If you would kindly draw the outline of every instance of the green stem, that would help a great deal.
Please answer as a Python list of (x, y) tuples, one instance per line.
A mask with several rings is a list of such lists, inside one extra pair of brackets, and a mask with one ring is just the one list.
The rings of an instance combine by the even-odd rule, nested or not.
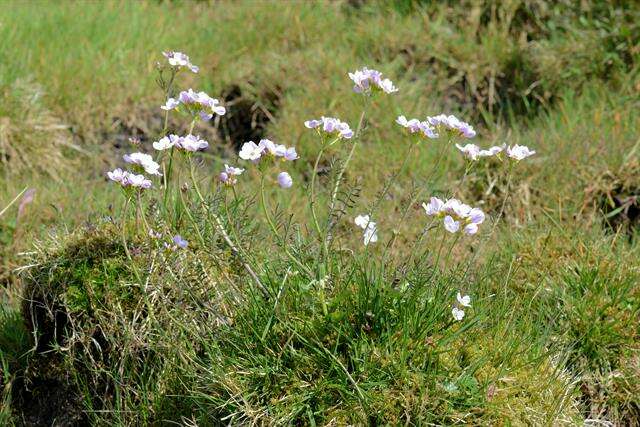
[(262, 172), (260, 188), (261, 198), (261, 204), (263, 212), (271, 230), (278, 243), (283, 249), (289, 258), (299, 267), (310, 277), (313, 277), (313, 273), (294, 256), (289, 250), (286, 245), (286, 242), (282, 240), (268, 210), (265, 193), (265, 174)]
[(142, 281), (137, 268), (129, 250), (126, 239), (126, 214), (127, 214), (130, 201), (130, 197), (127, 196), (123, 210), (123, 213), (121, 221), (121, 237), (124, 250), (127, 258), (136, 278), (141, 285)]
[(492, 228), (490, 235), (494, 234), (501, 219), (504, 213), (506, 206), (507, 200), (509, 199), (511, 187), (512, 177), (512, 163), (509, 166), (505, 197), (504, 198), (500, 210)]
[(315, 209), (316, 199), (315, 188), (315, 184), (319, 163), (324, 152), (324, 144), (323, 144), (316, 158), (311, 178), (310, 189), (310, 207), (315, 228), (319, 238), (322, 242), (323, 238), (322, 232)]
[[(357, 128), (354, 136), (354, 140), (349, 153), (336, 178), (336, 181), (332, 192), (328, 218), (330, 220), (335, 209), (336, 208), (337, 198), (342, 180), (344, 174), (354, 154), (357, 145), (359, 141), (362, 130), (364, 124), (364, 120), (367, 108), (366, 103), (365, 105), (359, 119)], [(327, 227), (327, 231), (323, 239), (325, 250), (328, 252), (329, 241), (331, 240), (330, 235), (330, 227)]]
[[(444, 144), (439, 153), (433, 168), (431, 172), (425, 181), (425, 185), (420, 188), (415, 194), (412, 198), (409, 203), (405, 208), (402, 215), (398, 225), (404, 223), (409, 212), (411, 208), (416, 202), (426, 189), (429, 188), (430, 184), (436, 173), (440, 164), (441, 160), (444, 156), (446, 148), (450, 145), (450, 141), (447, 141), (447, 144)], [(390, 251), (392, 250), (397, 240), (398, 233), (393, 236), (391, 243), (388, 246)]]
[[(252, 268), (244, 259), (237, 247), (233, 242), (226, 231), (222, 222), (218, 215), (214, 213), (211, 209), (207, 209), (207, 219), (209, 219), (210, 225), (218, 231), (222, 235), (223, 239), (229, 247), (234, 255), (238, 258), (243, 267), (247, 272), (263, 295), (268, 300), (270, 296), (268, 291)], [(206, 202), (200, 190), (196, 180), (194, 168), (192, 162), (190, 162), (190, 175), (196, 192), (203, 207), (206, 207)], [(213, 217), (213, 223), (211, 223), (210, 217)]]

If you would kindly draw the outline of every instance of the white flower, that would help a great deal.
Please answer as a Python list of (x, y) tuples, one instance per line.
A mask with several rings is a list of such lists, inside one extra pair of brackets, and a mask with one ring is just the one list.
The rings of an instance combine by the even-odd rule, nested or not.
[(449, 199), (444, 205), (444, 211), (457, 217), (458, 218), (464, 218), (468, 217), (469, 213), (470, 213), (472, 208), (470, 206), (463, 203), (456, 199)]
[(280, 172), (277, 177), (278, 184), (279, 184), (281, 188), (289, 188), (292, 186), (293, 182), (291, 176), (286, 172)]
[(165, 150), (173, 147), (180, 138), (178, 135), (172, 134), (167, 136), (166, 136), (157, 141), (153, 142), (153, 148), (159, 151)]
[(438, 129), (447, 130), (455, 136), (461, 136), (465, 138), (472, 138), (476, 136), (476, 132), (471, 125), (458, 119), (456, 116), (451, 115), (439, 114), (441, 115), (427, 117), (427, 120), (430, 124)]
[(460, 227), (460, 222), (455, 220), (451, 216), (447, 215), (444, 219), (444, 225), (445, 229), (451, 233), (454, 233), (458, 231)]
[(168, 111), (177, 108), (180, 104), (180, 102), (174, 98), (168, 98), (165, 104), (166, 105), (161, 106), (161, 109)]
[(167, 59), (170, 65), (176, 68), (186, 67), (190, 69), (194, 73), (198, 73), (199, 68), (191, 63), (189, 57), (185, 54), (181, 52), (167, 51), (162, 53)]
[(115, 182), (121, 183), (128, 173), (119, 168), (116, 168), (115, 170), (107, 172), (107, 175), (109, 179)]
[(269, 154), (275, 156), (283, 155), (286, 148), (284, 145), (277, 145), (272, 141), (268, 139), (261, 139), (257, 147), (261, 148), (263, 154)]
[(436, 197), (431, 197), (428, 205), (424, 203), (422, 205), (425, 210), (426, 214), (429, 216), (437, 215), (441, 212), (442, 212), (444, 208), (444, 204), (443, 201)]
[(468, 159), (473, 161), (477, 160), (480, 156), (481, 151), (479, 147), (477, 145), (473, 144), (467, 144), (463, 146), (456, 144), (456, 146), (462, 153), (464, 157)]
[(259, 160), (263, 152), (261, 147), (260, 147), (252, 141), (250, 141), (243, 144), (239, 153), (239, 156), (241, 159), (254, 161)]
[(378, 71), (369, 69), (365, 67), (361, 70), (357, 70), (352, 73), (348, 73), (349, 77), (354, 83), (353, 91), (357, 93), (368, 93), (373, 89), (381, 91), (388, 94), (399, 91), (398, 90), (390, 79), (382, 79), (382, 74)]
[(126, 154), (122, 157), (126, 163), (128, 163), (141, 166), (145, 171), (147, 173), (158, 176), (162, 175), (159, 171), (160, 165), (156, 162), (153, 159), (149, 154), (136, 152), (137, 153)]
[(437, 139), (439, 136), (435, 130), (428, 122), (419, 120), (414, 118), (408, 120), (405, 116), (401, 115), (396, 119), (396, 123), (405, 128), (411, 134), (420, 133), (428, 138), (433, 139)]
[(530, 149), (526, 146), (517, 145), (509, 146), (506, 150), (507, 156), (515, 160), (515, 161), (519, 161), (524, 159), (535, 154), (536, 152)]
[(460, 321), (464, 318), (465, 314), (464, 310), (462, 309), (458, 309), (457, 307), (453, 307), (452, 310), (452, 314), (454, 318), (456, 321)]
[(365, 231), (363, 236), (365, 245), (377, 242), (378, 238), (377, 231), (377, 227), (376, 223), (371, 221), (369, 215), (359, 215), (355, 218), (354, 223)]
[(368, 226), (365, 228), (363, 236), (365, 246), (366, 245), (370, 243), (374, 243), (378, 241), (377, 228), (376, 223), (374, 222), (370, 222)]
[(310, 129), (322, 127), (321, 128), (322, 131), (329, 134), (334, 133), (338, 134), (339, 138), (349, 139), (353, 137), (354, 134), (350, 127), (347, 123), (340, 120), (336, 118), (330, 117), (326, 117), (322, 116), (319, 120), (314, 119), (310, 120), (304, 122), (305, 127)]
[(209, 146), (208, 142), (202, 139), (201, 140), (199, 136), (195, 136), (190, 134), (180, 138), (176, 141), (175, 146), (186, 151), (190, 152), (194, 152), (205, 149)]
[(390, 94), (398, 91), (398, 88), (394, 86), (393, 82), (389, 79), (388, 78), (382, 80), (378, 83), (378, 87), (384, 92), (388, 94)]
[(469, 295), (466, 295), (462, 296), (460, 292), (458, 292), (456, 298), (458, 302), (461, 306), (467, 307), (471, 307), (471, 299)]
[(139, 175), (128, 173), (121, 182), (123, 186), (130, 186), (144, 189), (148, 189), (152, 186), (152, 182), (143, 175)]
[(237, 179), (234, 177), (241, 175), (245, 170), (241, 168), (232, 167), (226, 164), (224, 164), (225, 170), (220, 173), (219, 178), (223, 183), (229, 185), (233, 185), (237, 183)]
[(204, 92), (196, 92), (191, 88), (186, 91), (182, 91), (180, 92), (177, 100), (170, 98), (167, 102), (163, 109), (167, 110), (175, 108), (180, 104), (184, 105), (188, 112), (193, 115), (197, 116), (206, 121), (211, 119), (214, 114), (221, 115), (226, 114), (226, 108), (220, 105), (219, 100), (213, 98)]
[(506, 144), (501, 145), (503, 146), (493, 146), (487, 150), (480, 150), (479, 155), (481, 157), (488, 157), (496, 155), (500, 153), (506, 148)]
[(462, 229), (465, 234), (470, 235), (476, 234), (478, 230), (478, 225), (484, 222), (485, 218), (485, 214), (478, 208), (474, 208), (455, 199), (450, 199), (445, 202), (436, 197), (431, 197), (429, 204), (423, 203), (422, 205), (425, 211), (428, 216), (434, 216), (438, 218), (443, 218), (443, 225), (448, 232), (454, 233)]
[(369, 223), (370, 220), (369, 215), (358, 215), (355, 219), (354, 221), (356, 225), (364, 229), (366, 228)]

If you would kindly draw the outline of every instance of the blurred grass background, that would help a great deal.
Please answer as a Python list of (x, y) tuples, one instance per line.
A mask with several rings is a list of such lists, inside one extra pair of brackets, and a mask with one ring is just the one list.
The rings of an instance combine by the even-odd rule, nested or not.
[[(367, 206), (403, 158), (407, 146), (393, 120), (400, 113), (412, 118), (450, 112), (477, 126), (479, 145), (524, 143), (539, 153), (517, 171), (515, 192), (497, 240), (484, 249), (484, 255), (514, 272), (508, 289), (502, 289), (484, 312), (502, 304), (514, 321), (492, 322), (489, 331), (511, 334), (522, 360), (540, 358), (567, 374), (551, 389), (555, 396), (570, 396), (571, 418), (606, 420), (623, 426), (640, 423), (638, 247), (640, 168), (638, 160), (640, 88), (640, 9), (636, 2), (515, 0), (505, 1), (351, 1), (337, 2), (8, 2), (0, 4), (0, 209), (25, 188), (35, 188), (33, 202), (15, 206), (0, 218), (0, 279), (3, 289), (3, 324), (14, 325), (23, 285), (15, 270), (27, 263), (24, 253), (51, 236), (60, 236), (115, 212), (121, 200), (103, 176), (131, 148), (127, 137), (138, 136), (147, 149), (161, 130), (161, 95), (155, 84), (155, 64), (164, 49), (185, 51), (202, 72), (184, 77), (183, 86), (206, 91), (231, 106), (227, 119), (200, 125), (198, 131), (212, 144), (206, 165), (211, 181), (223, 162), (234, 161), (238, 144), (263, 135), (285, 145), (296, 145), (303, 159), (295, 165), (294, 189), (286, 197), (273, 193), (298, 219), (306, 216), (306, 183), (317, 142), (301, 123), (321, 115), (334, 115), (355, 126), (361, 110), (360, 99), (352, 95), (347, 72), (365, 66), (379, 69), (401, 89), (397, 96), (382, 98), (368, 114), (368, 130), (346, 178), (363, 189), (358, 206)], [(380, 230), (395, 228), (394, 217), (432, 166), (436, 150), (425, 143), (383, 200), (378, 217)], [(510, 404), (520, 393), (529, 396), (540, 387), (524, 361), (517, 375), (523, 382), (507, 388), (486, 419), (531, 420), (526, 411), (554, 412), (529, 401)], [(485, 199), (487, 211), (496, 213), (505, 187), (490, 164), (471, 175), (459, 191), (470, 204)], [(461, 176), (465, 166), (455, 153), (442, 166), (442, 174), (431, 192), (441, 191)], [(0, 341), (6, 373), (25, 342), (22, 329)], [(398, 228), (401, 237), (420, 226), (421, 215), (412, 215)], [(480, 352), (494, 344), (490, 332), (472, 338)], [(535, 350), (519, 341), (518, 335), (536, 338)], [(241, 191), (250, 191), (255, 182), (241, 182)], [(557, 357), (545, 357), (556, 346), (562, 348)], [(500, 280), (488, 280), (487, 295)], [(341, 156), (348, 147), (338, 147), (331, 155)]]

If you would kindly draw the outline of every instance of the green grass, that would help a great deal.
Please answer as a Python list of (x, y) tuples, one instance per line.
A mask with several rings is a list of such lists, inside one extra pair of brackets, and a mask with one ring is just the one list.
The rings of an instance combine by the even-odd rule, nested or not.
[[(0, 4), (0, 211), (25, 188), (35, 188), (35, 200), (18, 211), (20, 200), (0, 217), (0, 348), (1, 424), (48, 422), (58, 406), (62, 421), (85, 419), (97, 425), (161, 424), (170, 421), (190, 425), (247, 424), (363, 425), (372, 424), (576, 425), (588, 420), (623, 425), (640, 424), (640, 302), (637, 221), (612, 232), (599, 209), (615, 210), (615, 197), (639, 196), (637, 161), (640, 125), (638, 111), (640, 20), (637, 9), (624, 3), (520, 2), (429, 2), (305, 3), (206, 2), (10, 3)], [(147, 149), (160, 132), (162, 95), (155, 85), (155, 64), (165, 49), (184, 50), (201, 69), (200, 75), (180, 75), (180, 87), (201, 89), (218, 98), (237, 85), (249, 105), (271, 109), (265, 135), (277, 142), (296, 146), (302, 158), (288, 168), (296, 185), (288, 192), (266, 191), (280, 226), (291, 222), (291, 249), (306, 267), (316, 269), (318, 253), (309, 224), (308, 182), (319, 143), (302, 121), (331, 114), (355, 126), (363, 106), (345, 73), (366, 65), (380, 70), (401, 88), (397, 96), (380, 98), (367, 109), (365, 132), (345, 177), (351, 200), (335, 231), (341, 250), (330, 251), (327, 282), (310, 281), (281, 251), (259, 215), (256, 172), (244, 173), (228, 218), (214, 180), (223, 162), (237, 164), (234, 145), (245, 141), (223, 137), (213, 125), (197, 125), (212, 145), (197, 173), (211, 203), (256, 263), (271, 298), (265, 301), (196, 205), (192, 222), (178, 203), (172, 222), (151, 203), (145, 210), (154, 227), (189, 237), (189, 250), (168, 253), (139, 233), (133, 215), (124, 221), (134, 262), (128, 262), (119, 233), (123, 199), (103, 176), (130, 150), (125, 138), (140, 135)], [(395, 116), (422, 117), (449, 111), (477, 125), (479, 145), (523, 143), (538, 153), (518, 166), (508, 189), (506, 171), (497, 163), (485, 162), (460, 180), (466, 168), (455, 150), (448, 153), (432, 180), (427, 180), (440, 148), (436, 143), (420, 144), (400, 171), (408, 146), (394, 122)], [(496, 217), (507, 194), (511, 194), (496, 232), (459, 244), (447, 259), (449, 268), (439, 268), (435, 259), (440, 236), (430, 232), (418, 247), (414, 240), (426, 223), (420, 206), (407, 206), (416, 190), (428, 186), (423, 197), (450, 192)], [(320, 212), (324, 215), (337, 167), (351, 146), (343, 142), (331, 148), (322, 163), (330, 172), (319, 177)], [(351, 219), (374, 205), (382, 242), (364, 251)], [(474, 303), (463, 322), (452, 322), (450, 310), (458, 288), (470, 293)], [(398, 243), (383, 262), (384, 243), (398, 232)], [(171, 121), (171, 130), (185, 132), (184, 123)], [(207, 244), (197, 243), (196, 225)]]

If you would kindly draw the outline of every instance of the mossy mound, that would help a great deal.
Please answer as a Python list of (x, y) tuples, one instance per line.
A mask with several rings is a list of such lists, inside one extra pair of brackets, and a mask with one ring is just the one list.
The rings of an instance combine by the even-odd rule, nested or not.
[[(89, 230), (83, 230), (43, 246), (34, 255), (32, 265), (24, 272), (24, 299), (22, 314), (28, 330), (33, 335), (35, 344), (21, 383), (15, 390), (16, 409), (34, 425), (50, 425), (51, 420), (69, 420), (68, 424), (99, 420), (120, 423), (121, 411), (138, 410), (138, 415), (149, 421), (153, 420), (159, 407), (164, 407), (164, 393), (179, 391), (170, 374), (177, 353), (186, 358), (197, 350), (195, 336), (203, 331), (197, 327), (186, 328), (187, 324), (203, 325), (207, 330), (225, 317), (218, 265), (220, 260), (200, 250), (167, 250), (160, 243), (147, 239), (134, 239), (128, 245), (130, 260), (114, 225), (106, 225)], [(95, 415), (94, 410), (114, 411), (113, 415)], [(64, 403), (55, 404), (57, 393), (65, 397)]]

